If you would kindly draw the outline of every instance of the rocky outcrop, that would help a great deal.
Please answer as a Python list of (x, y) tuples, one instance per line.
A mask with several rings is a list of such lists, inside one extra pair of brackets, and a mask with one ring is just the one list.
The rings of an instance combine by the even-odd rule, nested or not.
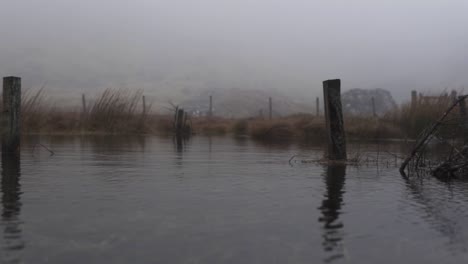
[(373, 115), (372, 102), (372, 98), (374, 98), (375, 102), (376, 113), (379, 117), (390, 111), (394, 110), (397, 106), (390, 92), (386, 90), (382, 89), (352, 89), (347, 91), (342, 94), (342, 101), (344, 114), (351, 115), (360, 115), (369, 116)]

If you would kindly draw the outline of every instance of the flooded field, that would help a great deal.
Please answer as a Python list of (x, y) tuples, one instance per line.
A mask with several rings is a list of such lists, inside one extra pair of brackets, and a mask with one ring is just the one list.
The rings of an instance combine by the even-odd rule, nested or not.
[[(0, 255), (2, 263), (302, 263), (468, 263), (468, 182), (460, 181), (445, 183), (431, 177), (404, 179), (393, 164), (329, 167), (312, 163), (288, 163), (292, 155), (301, 154), (311, 158), (323, 156), (323, 146), (283, 145), (279, 146), (263, 145), (245, 139), (196, 137), (184, 145), (176, 145), (171, 138), (145, 137), (134, 138), (101, 136), (89, 137), (28, 137), (22, 146), (21, 159), (3, 158), (2, 167), (0, 238)], [(350, 146), (351, 151), (376, 151), (377, 147), (372, 145)], [(396, 144), (378, 147), (397, 153), (400, 148)], [(53, 157), (38, 142), (55, 151)]]

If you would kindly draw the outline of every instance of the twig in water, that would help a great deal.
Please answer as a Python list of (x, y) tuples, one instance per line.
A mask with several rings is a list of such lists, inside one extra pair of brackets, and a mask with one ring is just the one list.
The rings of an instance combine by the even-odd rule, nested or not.
[(35, 150), (36, 146), (38, 146), (42, 147), (48, 151), (49, 151), (50, 155), (51, 156), (55, 155), (55, 152), (50, 149), (42, 144), (38, 143), (34, 145), (33, 148), (33, 153)]

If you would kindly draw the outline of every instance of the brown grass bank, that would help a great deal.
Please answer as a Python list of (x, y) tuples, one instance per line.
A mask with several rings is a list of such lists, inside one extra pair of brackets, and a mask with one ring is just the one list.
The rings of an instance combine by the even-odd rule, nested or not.
[(127, 134), (147, 133), (157, 129), (152, 126), (157, 116), (148, 114), (148, 111), (143, 113), (140, 103), (142, 96), (142, 91), (113, 90), (111, 89), (106, 90), (101, 94), (95, 98), (91, 98), (87, 103), (86, 107), (79, 107), (69, 108), (56, 106), (56, 103), (44, 95), (44, 91), (41, 89), (34, 93), (27, 91), (24, 94), (22, 100), (22, 132), (27, 133), (100, 133)]
[[(58, 107), (41, 89), (35, 92), (26, 91), (23, 96), (22, 111), (22, 133), (64, 134), (93, 133), (130, 134), (160, 134), (171, 135), (174, 130), (174, 116), (170, 114), (163, 115), (154, 113), (149, 105), (142, 107), (142, 91), (114, 90), (110, 88), (94, 98), (89, 98), (86, 107), (76, 107), (72, 108)], [(256, 140), (267, 141), (296, 140), (322, 140), (326, 138), (325, 123), (324, 118), (309, 114), (296, 114), (288, 116), (275, 118), (271, 120), (262, 118), (230, 119), (218, 117), (191, 117), (193, 133), (204, 135), (222, 135), (231, 134), (237, 136), (248, 136)], [(451, 101), (445, 96), (438, 100), (419, 101), (415, 106), (408, 103), (404, 104), (397, 109), (381, 117), (349, 116), (344, 113), (345, 129), (349, 139), (367, 140), (378, 139), (399, 139), (414, 138), (429, 124), (447, 108)]]

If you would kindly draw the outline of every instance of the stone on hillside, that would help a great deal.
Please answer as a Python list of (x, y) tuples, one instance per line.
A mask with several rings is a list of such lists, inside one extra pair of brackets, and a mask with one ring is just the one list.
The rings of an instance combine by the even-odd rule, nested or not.
[(390, 92), (386, 90), (382, 89), (352, 89), (347, 91), (342, 94), (342, 98), (343, 110), (345, 114), (352, 115), (358, 115), (369, 116), (373, 115), (372, 104), (372, 97), (374, 97), (376, 110), (376, 115), (381, 116), (390, 111), (394, 110), (397, 106)]

